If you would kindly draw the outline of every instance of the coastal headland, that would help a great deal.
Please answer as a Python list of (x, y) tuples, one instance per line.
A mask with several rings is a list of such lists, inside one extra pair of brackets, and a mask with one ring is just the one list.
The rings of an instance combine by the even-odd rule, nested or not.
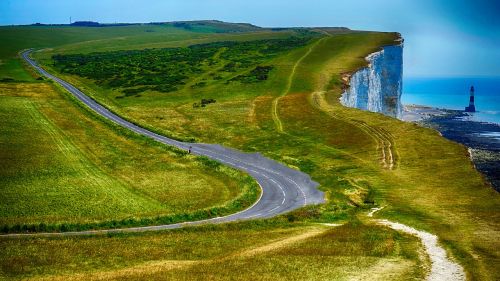
[[(276, 279), (329, 280), (333, 279), (420, 280), (436, 277), (434, 264), (453, 264), (453, 270), (445, 271), (458, 279), (499, 280), (500, 272), (492, 266), (499, 258), (500, 198), (470, 161), (467, 148), (440, 135), (437, 131), (391, 117), (399, 114), (400, 85), (387, 84), (380, 72), (391, 71), (391, 81), (401, 81), (402, 52), (397, 48), (382, 55), (383, 49), (402, 45), (401, 35), (395, 32), (356, 31), (341, 27), (295, 28), (262, 28), (249, 24), (214, 21), (196, 21), (121, 25), (67, 26), (46, 25), (1, 27), (0, 106), (1, 190), (0, 223), (3, 234), (0, 238), (0, 279), (69, 279), (190, 280), (202, 277), (220, 280)], [(357, 79), (348, 80), (361, 70), (370, 82), (354, 91), (357, 101), (366, 96), (372, 112), (342, 105), (339, 99)], [(255, 209), (242, 220), (222, 221), (228, 216), (253, 207), (256, 201), (265, 203), (264, 214)], [(275, 192), (260, 194), (257, 182), (271, 186)], [(122, 233), (114, 230), (145, 227), (152, 231)], [(311, 205), (301, 187), (310, 187), (315, 199)], [(31, 59), (24, 61), (21, 54), (32, 47)], [(220, 220), (225, 223), (192, 223), (204, 219)], [(391, 96), (381, 96), (382, 90), (393, 85)], [(43, 75), (33, 69), (31, 60), (44, 69)], [(365, 58), (377, 52), (373, 65)], [(177, 229), (158, 227), (181, 223)]]

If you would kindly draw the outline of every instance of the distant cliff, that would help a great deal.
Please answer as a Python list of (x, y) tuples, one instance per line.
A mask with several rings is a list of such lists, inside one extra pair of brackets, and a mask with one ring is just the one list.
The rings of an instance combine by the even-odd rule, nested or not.
[(341, 103), (345, 106), (357, 108), (374, 112), (379, 112), (392, 117), (400, 117), (402, 110), (401, 100), (402, 84), (402, 70), (403, 62), (402, 58), (403, 50), (403, 44), (391, 46), (385, 46), (381, 51), (373, 53), (365, 59), (369, 62), (369, 66), (361, 69), (353, 74), (349, 80), (349, 87), (343, 94), (340, 99)]

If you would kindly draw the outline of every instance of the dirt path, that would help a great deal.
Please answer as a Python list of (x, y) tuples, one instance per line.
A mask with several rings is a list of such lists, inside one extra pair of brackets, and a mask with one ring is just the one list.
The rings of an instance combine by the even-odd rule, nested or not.
[[(249, 257), (269, 252), (283, 248), (291, 244), (299, 242), (304, 240), (321, 234), (325, 232), (331, 228), (322, 228), (320, 229), (313, 229), (301, 234), (293, 236), (270, 243), (259, 247), (249, 249), (236, 254), (230, 257)], [(339, 226), (336, 224), (324, 224), (328, 226), (333, 227)]]
[(325, 38), (320, 39), (310, 46), (306, 53), (296, 61), (288, 78), (287, 84), (284, 90), (281, 95), (273, 100), (272, 105), (272, 117), (274, 121), (276, 128), (279, 133), (283, 132), (283, 126), (279, 116), (278, 109), (278, 104), (281, 98), (282, 98), (288, 94), (291, 88), (293, 80), (293, 78), (295, 75), (297, 67), (301, 64), (301, 63), (313, 50), (317, 45), (328, 37), (323, 37)]
[(333, 227), (340, 226), (337, 224), (322, 224), (330, 227), (320, 227), (309, 229), (302, 233), (272, 241), (263, 245), (242, 250), (224, 257), (218, 257), (214, 259), (200, 260), (164, 260), (152, 261), (129, 267), (108, 271), (79, 273), (75, 274), (61, 275), (54, 276), (54, 275), (37, 278), (36, 280), (112, 280), (110, 279), (118, 280), (127, 277), (144, 277), (145, 279), (152, 274), (162, 272), (179, 269), (188, 268), (194, 266), (201, 266), (206, 265), (236, 258), (252, 258), (250, 257), (261, 255), (284, 248), (292, 244), (301, 242), (307, 239), (324, 233)]
[[(384, 219), (376, 220), (379, 224), (387, 226), (397, 231), (399, 231), (413, 235), (417, 237), (421, 240), (427, 254), (431, 261), (431, 271), (427, 278), (430, 281), (450, 281), (454, 280), (459, 281), (466, 280), (465, 273), (463, 267), (457, 263), (449, 259), (445, 250), (439, 245), (437, 236), (430, 233), (418, 230), (403, 224), (389, 221)], [(372, 217), (374, 213), (383, 208), (373, 208), (367, 216)]]
[(325, 92), (323, 91), (318, 91), (311, 94), (311, 102), (313, 106), (336, 119), (344, 121), (355, 126), (372, 138), (376, 145), (376, 149), (379, 155), (380, 162), (383, 167), (391, 170), (397, 168), (398, 154), (394, 144), (394, 139), (392, 135), (384, 129), (371, 126), (362, 121), (344, 117), (336, 113), (332, 106), (327, 103), (324, 96)]

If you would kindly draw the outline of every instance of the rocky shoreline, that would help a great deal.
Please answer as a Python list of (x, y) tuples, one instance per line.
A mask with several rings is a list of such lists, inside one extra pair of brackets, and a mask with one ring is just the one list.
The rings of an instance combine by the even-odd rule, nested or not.
[(446, 110), (413, 105), (405, 107), (405, 111), (402, 118), (404, 121), (415, 122), (423, 126), (438, 130), (444, 137), (462, 144), (468, 147), (471, 158), (476, 168), (486, 176), (496, 191), (500, 192), (500, 124), (472, 121), (468, 112), (452, 110)]

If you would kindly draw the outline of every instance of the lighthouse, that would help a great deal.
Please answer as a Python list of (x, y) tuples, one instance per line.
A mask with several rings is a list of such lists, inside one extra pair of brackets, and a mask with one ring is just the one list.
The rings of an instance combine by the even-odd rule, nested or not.
[(465, 107), (465, 112), (475, 112), (474, 97), (474, 86), (471, 86), (470, 91), (470, 95), (469, 106)]

